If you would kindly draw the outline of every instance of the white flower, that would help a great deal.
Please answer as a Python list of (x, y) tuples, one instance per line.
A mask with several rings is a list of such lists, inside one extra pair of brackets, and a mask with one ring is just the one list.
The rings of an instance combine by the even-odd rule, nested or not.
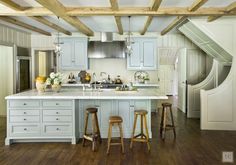
[(53, 82), (54, 85), (59, 85), (60, 83), (59, 79), (57, 78), (55, 78)]
[(50, 72), (50, 78), (53, 79), (54, 79), (56, 75), (55, 74), (53, 71), (51, 74)]
[(51, 78), (47, 78), (46, 80), (46, 84), (48, 85), (52, 85), (51, 84), (52, 79)]

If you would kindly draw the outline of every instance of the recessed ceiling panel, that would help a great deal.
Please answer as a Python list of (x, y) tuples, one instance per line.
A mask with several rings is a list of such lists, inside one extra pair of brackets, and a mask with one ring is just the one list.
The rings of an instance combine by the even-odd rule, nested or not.
[(213, 7), (211, 6), (218, 7), (223, 7), (227, 6), (232, 3), (235, 2), (236, 2), (235, 0), (209, 0), (202, 6), (207, 7)]
[(110, 1), (108, 0), (59, 0), (64, 6), (71, 7), (82, 7), (80, 6), (85, 7), (83, 6), (88, 7), (109, 7), (110, 5)]
[(91, 17), (79, 17), (79, 19), (95, 32), (117, 32), (117, 28), (115, 20), (116, 19), (112, 16), (93, 16)]
[[(131, 32), (139, 32), (143, 29), (147, 19), (147, 16), (132, 16), (130, 19), (130, 26)], [(122, 17), (122, 23), (124, 31), (127, 32), (129, 29), (129, 21), (128, 17)]]
[(41, 5), (34, 0), (11, 0), (14, 2), (20, 5), (20, 6), (29, 7), (41, 7)]
[(150, 7), (151, 3), (151, 1), (149, 0), (118, 0), (118, 6), (123, 7)]

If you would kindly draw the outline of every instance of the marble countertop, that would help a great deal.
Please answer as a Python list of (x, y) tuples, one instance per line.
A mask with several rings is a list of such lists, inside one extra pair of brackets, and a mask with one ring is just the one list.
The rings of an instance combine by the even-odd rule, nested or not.
[[(82, 86), (90, 87), (90, 84), (86, 84), (76, 83), (70, 83), (72, 84), (68, 83), (64, 83), (63, 85), (62, 83), (62, 87), (84, 87)], [(148, 84), (142, 83), (144, 84), (140, 83), (134, 83), (133, 86), (140, 87), (159, 87), (159, 84), (155, 83), (146, 83)]]
[(116, 91), (113, 89), (103, 89), (100, 91), (92, 91), (90, 90), (84, 91), (80, 89), (64, 89), (62, 88), (60, 92), (56, 93), (57, 92), (53, 92), (49, 89), (47, 89), (47, 91), (43, 93), (38, 93), (36, 89), (12, 95), (5, 97), (5, 99), (168, 99), (168, 97), (167, 96), (160, 93), (159, 90), (147, 89), (140, 89), (136, 91)]

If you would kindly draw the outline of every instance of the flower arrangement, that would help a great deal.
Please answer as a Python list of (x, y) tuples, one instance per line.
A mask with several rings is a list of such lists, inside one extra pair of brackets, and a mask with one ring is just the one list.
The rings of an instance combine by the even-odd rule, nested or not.
[(62, 81), (62, 74), (60, 72), (56, 73), (52, 72), (52, 74), (51, 72), (49, 78), (47, 78), (46, 83), (48, 85), (61, 85)]

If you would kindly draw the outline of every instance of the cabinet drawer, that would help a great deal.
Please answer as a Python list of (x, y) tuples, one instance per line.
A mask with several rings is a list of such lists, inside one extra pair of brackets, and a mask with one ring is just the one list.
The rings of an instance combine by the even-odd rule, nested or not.
[(31, 108), (35, 107), (36, 108), (40, 106), (40, 101), (36, 100), (10, 100), (9, 103), (9, 107), (12, 108)]
[(66, 108), (64, 107), (72, 108), (72, 101), (70, 100), (45, 100), (47, 101), (43, 101), (43, 107), (54, 108)]
[(40, 126), (36, 124), (37, 125), (11, 125), (10, 128), (10, 135), (13, 136), (38, 136), (40, 133)]
[(49, 135), (72, 135), (72, 128), (71, 124), (67, 124), (69, 125), (44, 125), (43, 132), (44, 134)]
[(55, 115), (53, 116), (57, 115), (59, 116), (62, 115), (72, 115), (72, 111), (70, 110), (43, 110), (43, 114), (44, 116), (51, 115)]
[(72, 116), (43, 116), (43, 121), (46, 122), (72, 122)]
[(39, 122), (39, 116), (10, 116), (10, 122), (14, 123), (15, 122), (22, 122), (26, 123), (35, 122)]
[(10, 116), (25, 115), (25, 116), (30, 115), (34, 115), (32, 116), (37, 115), (35, 116), (39, 115), (39, 110), (21, 110), (23, 109), (13, 110), (11, 108), (10, 112)]

